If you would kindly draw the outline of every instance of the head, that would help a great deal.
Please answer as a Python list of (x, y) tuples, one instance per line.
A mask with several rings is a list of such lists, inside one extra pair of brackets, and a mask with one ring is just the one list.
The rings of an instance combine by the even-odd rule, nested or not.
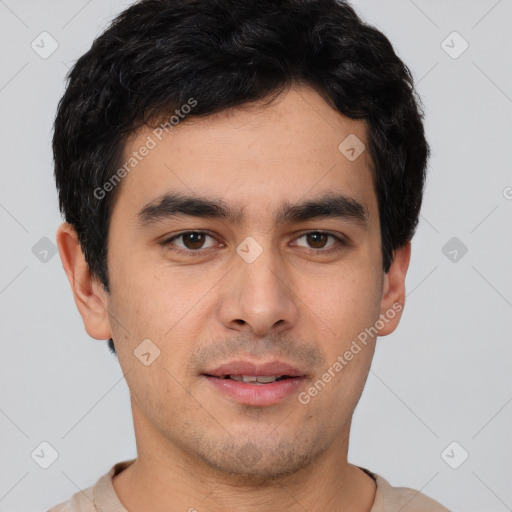
[[(60, 208), (66, 220), (57, 233), (60, 254), (87, 332), (96, 339), (107, 339), (118, 356), (131, 392), (138, 441), (145, 439), (146, 446), (159, 439), (174, 450), (190, 453), (218, 470), (263, 477), (291, 473), (320, 457), (335, 440), (347, 437), (351, 417), (366, 381), (377, 336), (389, 335), (398, 325), (404, 301), (404, 282), (421, 204), (429, 148), (424, 135), (421, 109), (410, 72), (382, 33), (362, 21), (348, 3), (334, 0), (249, 0), (142, 0), (121, 13), (72, 68), (56, 116), (53, 146)], [(246, 358), (263, 362), (280, 359), (300, 370), (304, 382), (295, 394), (270, 405), (255, 406), (232, 401), (210, 384), (208, 372), (229, 360)]]

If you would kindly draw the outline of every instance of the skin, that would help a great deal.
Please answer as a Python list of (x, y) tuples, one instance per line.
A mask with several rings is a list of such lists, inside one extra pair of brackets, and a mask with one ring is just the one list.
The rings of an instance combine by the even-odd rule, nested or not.
[[(337, 149), (340, 142), (353, 133), (368, 146), (364, 121), (352, 120), (334, 111), (312, 88), (293, 86), (271, 105), (253, 104), (203, 118), (190, 118), (180, 123), (122, 180), (110, 223), (108, 257), (110, 295), (91, 275), (72, 227), (64, 223), (57, 232), (58, 249), (88, 334), (96, 339), (113, 338), (130, 393), (138, 453), (137, 461), (113, 479), (114, 488), (126, 510), (181, 511), (192, 509), (214, 511), (370, 511), (375, 497), (375, 482), (347, 459), (351, 419), (366, 382), (377, 338), (369, 338), (366, 346), (307, 404), (301, 404), (295, 394), (272, 406), (244, 406), (218, 393), (199, 373), (230, 359), (251, 357), (264, 362), (278, 357), (307, 370), (310, 377), (304, 391), (351, 346), (352, 341), (396, 304), (404, 305), (404, 282), (410, 258), (410, 243), (396, 250), (389, 273), (383, 273), (378, 205), (372, 178), (368, 150), (351, 162)], [(137, 213), (149, 202), (171, 190), (222, 199), (230, 205), (243, 206), (244, 221), (238, 225), (225, 220), (182, 217), (162, 221), (143, 229), (137, 222)], [(360, 201), (369, 211), (368, 230), (348, 219), (326, 218), (275, 226), (273, 213), (284, 201), (295, 202), (335, 191)], [(204, 252), (198, 256), (177, 255), (157, 242), (188, 230), (208, 230), (203, 245), (183, 237), (174, 240), (174, 247)], [(132, 353), (143, 339), (150, 339), (160, 350), (160, 356), (147, 367)], [(236, 247), (250, 235), (264, 250), (250, 265), (236, 253)], [(350, 244), (328, 254), (323, 253), (337, 242), (333, 239), (308, 240), (304, 233), (322, 229), (347, 238)], [(125, 148), (126, 155), (143, 145), (151, 128), (135, 134)], [(400, 311), (379, 330), (379, 337), (393, 332), (401, 317)]]

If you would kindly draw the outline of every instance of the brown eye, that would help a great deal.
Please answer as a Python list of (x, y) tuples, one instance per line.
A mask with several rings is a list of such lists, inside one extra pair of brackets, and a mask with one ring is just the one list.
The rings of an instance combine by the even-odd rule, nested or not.
[(180, 235), (182, 237), (184, 244), (187, 249), (196, 250), (201, 248), (203, 244), (206, 235), (204, 233), (193, 232)]
[[(322, 249), (329, 248), (324, 251), (318, 251), (321, 252), (326, 252), (337, 246), (342, 246), (346, 245), (343, 239), (333, 234), (327, 232), (319, 231), (313, 231), (304, 234), (297, 239), (305, 239), (308, 247), (314, 249)], [(334, 243), (327, 245), (328, 238), (334, 239)], [(303, 245), (299, 245), (303, 247)]]
[(324, 233), (320, 233), (316, 232), (315, 233), (311, 233), (306, 235), (308, 242), (314, 248), (323, 248), (325, 245), (329, 236)]
[[(197, 231), (190, 231), (181, 233), (163, 241), (160, 245), (164, 246), (167, 250), (180, 254), (191, 255), (198, 255), (204, 253), (206, 249), (213, 247), (212, 245), (204, 247), (206, 238), (215, 239), (214, 237), (205, 232)], [(181, 240), (181, 244), (177, 242)]]

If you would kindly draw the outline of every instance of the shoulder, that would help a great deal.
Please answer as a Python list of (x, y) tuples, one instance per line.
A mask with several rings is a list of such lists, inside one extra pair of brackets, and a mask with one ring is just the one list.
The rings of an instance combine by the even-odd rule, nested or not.
[(111, 467), (109, 471), (98, 479), (95, 485), (79, 491), (74, 494), (69, 501), (63, 502), (48, 510), (47, 512), (97, 512), (98, 510), (122, 512), (126, 512), (119, 501), (112, 484), (112, 477), (133, 463), (137, 459), (131, 459), (116, 463)]
[(371, 512), (449, 512), (451, 511), (445, 507), (434, 499), (419, 491), (408, 487), (397, 487), (393, 486), (385, 479), (381, 476), (365, 469), (365, 472), (369, 472), (374, 477), (377, 487), (374, 503)]
[(46, 512), (96, 512), (96, 509), (94, 505), (94, 501), (93, 497), (94, 487), (90, 487), (74, 494), (70, 500), (59, 504), (52, 508)]

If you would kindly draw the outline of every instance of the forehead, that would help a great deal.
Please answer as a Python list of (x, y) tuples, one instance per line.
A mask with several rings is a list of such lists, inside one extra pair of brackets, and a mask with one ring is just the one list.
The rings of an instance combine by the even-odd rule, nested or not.
[[(174, 192), (202, 197), (223, 198), (225, 203), (244, 210), (244, 219), (249, 220), (252, 212), (260, 222), (276, 218), (275, 212), (285, 202), (303, 201), (327, 193), (338, 192), (363, 204), (373, 217), (376, 213), (376, 200), (367, 140), (366, 126), (363, 121), (350, 119), (333, 110), (315, 91), (306, 87), (293, 87), (272, 103), (265, 105), (259, 102), (200, 118), (189, 117), (182, 120), (167, 132), (146, 127), (131, 137), (124, 149), (124, 167), (128, 170), (120, 183), (113, 217), (118, 210), (132, 218), (146, 205), (166, 194)], [(138, 160), (132, 168), (127, 164)]]

